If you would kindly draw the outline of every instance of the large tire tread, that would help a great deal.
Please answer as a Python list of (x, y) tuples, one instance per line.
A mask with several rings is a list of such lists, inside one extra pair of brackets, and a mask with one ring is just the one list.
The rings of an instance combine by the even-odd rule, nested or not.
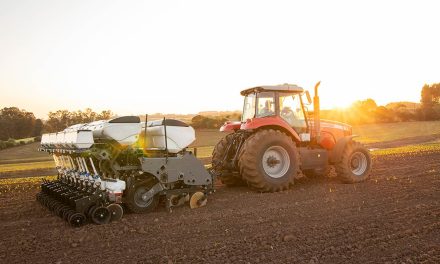
[[(272, 129), (265, 129), (257, 132), (248, 138), (245, 143), (240, 154), (239, 165), (241, 175), (251, 188), (257, 191), (264, 192), (276, 192), (289, 189), (293, 184), (296, 177), (300, 172), (300, 160), (298, 151), (295, 144), (289, 136), (280, 131)], [(285, 143), (285, 144), (293, 147), (293, 153), (292, 153), (294, 160), (291, 160), (291, 165), (295, 166), (294, 171), (288, 176), (288, 179), (283, 182), (278, 182), (276, 183), (268, 181), (261, 168), (260, 150), (259, 146), (272, 139), (279, 139)]]
[[(342, 182), (347, 183), (354, 183), (364, 181), (368, 179), (371, 171), (372, 165), (371, 155), (367, 149), (360, 143), (355, 141), (350, 141), (346, 146), (342, 154), (341, 161), (335, 165), (336, 172), (337, 176)], [(357, 176), (352, 173), (350, 166), (350, 160), (352, 153), (357, 151), (361, 151), (366, 155), (368, 164), (365, 172), (361, 176)]]
[(226, 173), (222, 170), (221, 165), (221, 163), (228, 145), (229, 145), (232, 140), (233, 136), (233, 134), (228, 134), (219, 141), (214, 148), (214, 149), (212, 153), (212, 166), (214, 170), (219, 170), (223, 172), (219, 178), (222, 183), (223, 184), (229, 187), (239, 186), (243, 186), (247, 184), (241, 179), (242, 178), (238, 175), (234, 175), (231, 171), (230, 173)]

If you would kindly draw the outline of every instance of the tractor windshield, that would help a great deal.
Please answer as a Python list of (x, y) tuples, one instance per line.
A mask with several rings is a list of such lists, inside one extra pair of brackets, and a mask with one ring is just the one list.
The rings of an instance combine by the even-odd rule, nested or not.
[(244, 122), (248, 119), (254, 118), (255, 116), (255, 106), (256, 98), (255, 94), (249, 94), (245, 96), (244, 104), (242, 118), (242, 122)]
[(280, 93), (279, 98), (279, 106), (280, 116), (292, 127), (298, 132), (306, 132), (307, 126), (305, 119), (305, 114), (301, 103), (300, 94), (288, 94)]

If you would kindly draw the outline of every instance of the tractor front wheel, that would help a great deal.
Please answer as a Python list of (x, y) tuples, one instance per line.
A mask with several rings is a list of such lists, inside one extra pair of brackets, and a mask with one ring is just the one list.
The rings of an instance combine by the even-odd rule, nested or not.
[(368, 150), (364, 146), (357, 142), (353, 141), (346, 145), (341, 158), (340, 162), (335, 166), (337, 175), (339, 179), (346, 183), (354, 183), (364, 181), (368, 179), (371, 169), (372, 165), (371, 156)]
[(247, 139), (240, 155), (239, 164), (241, 175), (251, 188), (263, 192), (275, 192), (288, 189), (294, 184), (294, 179), (298, 174), (300, 170), (299, 154), (295, 144), (290, 137), (280, 131), (271, 129), (267, 129), (258, 131)]

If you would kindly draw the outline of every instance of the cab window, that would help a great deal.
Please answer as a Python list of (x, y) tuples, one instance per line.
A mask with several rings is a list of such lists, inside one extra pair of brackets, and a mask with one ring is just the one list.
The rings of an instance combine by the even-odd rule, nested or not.
[(257, 114), (255, 115), (258, 117), (262, 117), (271, 116), (275, 115), (275, 102), (274, 93), (272, 92), (262, 92), (258, 94)]
[(244, 122), (248, 119), (254, 118), (255, 116), (255, 105), (256, 99), (255, 94), (249, 94), (245, 97), (243, 109), (242, 121)]
[(298, 132), (302, 132), (306, 131), (307, 127), (304, 110), (303, 111), (300, 99), (300, 94), (286, 94), (280, 93), (279, 102), (280, 110), (279, 108), (280, 113), (280, 117), (283, 119), (292, 127)]

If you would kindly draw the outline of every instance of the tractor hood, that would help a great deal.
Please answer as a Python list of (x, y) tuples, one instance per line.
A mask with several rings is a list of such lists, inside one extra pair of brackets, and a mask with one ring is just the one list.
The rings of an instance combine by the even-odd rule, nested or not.
[(350, 135), (353, 127), (349, 125), (344, 123), (335, 121), (327, 120), (321, 120), (321, 127), (322, 129), (327, 128), (336, 129), (344, 131), (350, 131)]
[[(331, 150), (339, 140), (348, 136), (352, 136), (352, 127), (347, 124), (335, 121), (327, 120), (321, 120), (320, 125), (320, 139), (319, 143), (324, 149)], [(314, 122), (310, 120), (309, 124), (311, 128), (312, 133), (312, 137), (316, 137), (313, 126)]]
[[(330, 120), (321, 120), (320, 124), (321, 128), (321, 132), (325, 132), (333, 134), (337, 139), (340, 136), (347, 136), (352, 135), (352, 126), (349, 125), (344, 123)], [(314, 120), (309, 120), (309, 125), (312, 129), (314, 125)]]

